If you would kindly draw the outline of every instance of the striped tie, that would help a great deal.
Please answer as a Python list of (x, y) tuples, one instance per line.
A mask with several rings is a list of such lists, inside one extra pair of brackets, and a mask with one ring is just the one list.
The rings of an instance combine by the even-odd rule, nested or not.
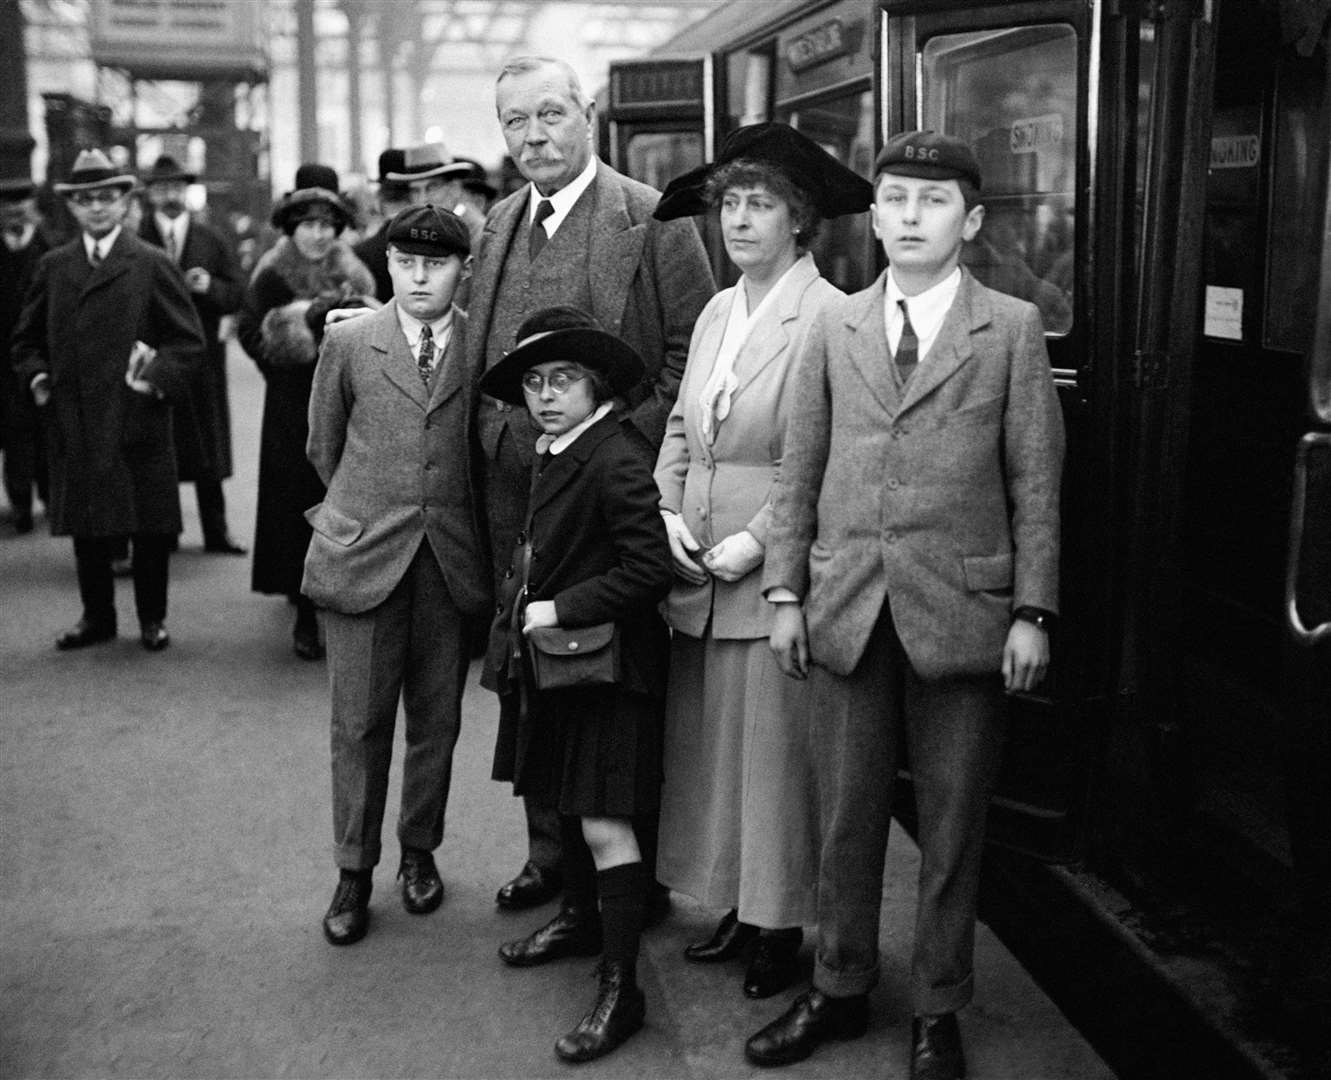
[(908, 380), (918, 363), (919, 342), (910, 320), (905, 299), (898, 299), (898, 304), (902, 314), (903, 322), (901, 334), (895, 356), (895, 361), (903, 384)]
[(424, 385), (428, 387), (435, 353), (432, 331), (430, 326), (426, 325), (422, 329), (417, 360), (418, 372)]

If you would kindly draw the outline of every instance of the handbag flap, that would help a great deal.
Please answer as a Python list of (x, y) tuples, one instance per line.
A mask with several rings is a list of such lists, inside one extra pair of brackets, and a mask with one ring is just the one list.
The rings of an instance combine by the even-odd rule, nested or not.
[(615, 625), (612, 621), (590, 626), (574, 628), (554, 627), (541, 627), (532, 629), (527, 635), (528, 641), (535, 650), (551, 656), (570, 656), (597, 652), (610, 644), (614, 634)]

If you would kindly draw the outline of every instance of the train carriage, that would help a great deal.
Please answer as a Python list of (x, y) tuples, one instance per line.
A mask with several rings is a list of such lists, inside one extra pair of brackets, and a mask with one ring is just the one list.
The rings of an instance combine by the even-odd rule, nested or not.
[[(1325, 3), (1283, 4), (1253, 0), (1026, 0), (986, 3), (930, 0), (732, 1), (648, 58), (612, 65), (601, 143), (616, 167), (658, 186), (711, 156), (734, 127), (771, 118), (792, 123), (863, 174), (886, 136), (918, 126), (946, 130), (970, 141), (985, 171), (986, 225), (962, 259), (983, 281), (1039, 306), (1070, 439), (1064, 493), (1064, 585), (1052, 676), (1044, 693), (1017, 701), (1004, 775), (993, 807), (983, 912), (1124, 1076), (1259, 1075), (1324, 1060), (1331, 1017), (1324, 972), (1331, 956), (1331, 544), (1331, 106)], [(826, 276), (847, 291), (865, 286), (883, 266), (866, 215), (832, 222), (813, 253)], [(713, 219), (701, 223), (721, 281), (733, 281)]]

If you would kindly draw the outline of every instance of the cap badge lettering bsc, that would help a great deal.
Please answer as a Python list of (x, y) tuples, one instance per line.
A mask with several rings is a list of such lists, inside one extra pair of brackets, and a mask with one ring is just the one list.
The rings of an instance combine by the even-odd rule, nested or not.
[(933, 162), (938, 162), (940, 158), (939, 149), (926, 147), (919, 147), (908, 145), (904, 147), (904, 156), (908, 159)]

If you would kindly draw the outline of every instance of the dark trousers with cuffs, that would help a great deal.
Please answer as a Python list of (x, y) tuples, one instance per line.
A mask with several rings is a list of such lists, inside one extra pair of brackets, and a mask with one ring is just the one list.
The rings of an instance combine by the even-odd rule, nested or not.
[[(75, 537), (73, 543), (84, 621), (99, 628), (115, 628), (116, 624), (112, 562), (124, 548), (124, 537)], [(136, 611), (141, 625), (166, 620), (170, 549), (174, 541), (174, 533), (139, 533), (132, 536), (132, 569)]]
[(879, 979), (879, 927), (883, 877), (899, 745), (904, 741), (915, 791), (921, 860), (911, 973), (911, 996), (915, 1014), (953, 1013), (969, 1002), (973, 993), (972, 958), (981, 856), (987, 808), (1000, 763), (1007, 714), (999, 675), (924, 681), (911, 669), (886, 603), (859, 664), (849, 676), (839, 676), (815, 664), (811, 671), (810, 733), (823, 842), (818, 891), (819, 940), (813, 983), (830, 996), (855, 996), (870, 991)]

